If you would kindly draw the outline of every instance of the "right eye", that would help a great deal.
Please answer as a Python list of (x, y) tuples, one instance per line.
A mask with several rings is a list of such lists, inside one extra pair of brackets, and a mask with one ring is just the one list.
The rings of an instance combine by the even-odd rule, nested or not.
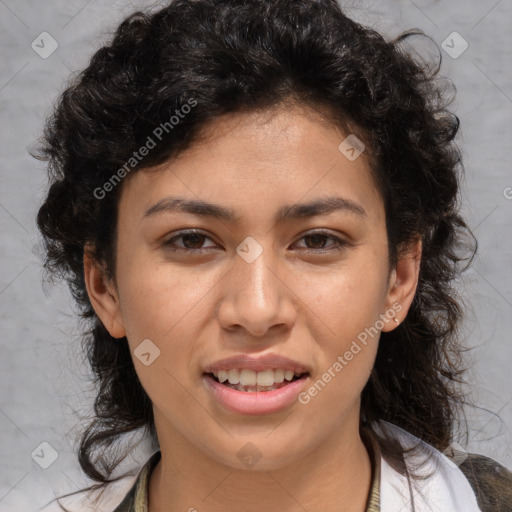
[[(212, 239), (202, 232), (197, 230), (188, 230), (180, 232), (175, 236), (167, 240), (163, 245), (167, 248), (174, 251), (197, 252), (201, 253), (206, 252), (202, 246), (206, 238), (211, 240)], [(174, 242), (180, 239), (184, 242), (182, 246), (177, 246)]]

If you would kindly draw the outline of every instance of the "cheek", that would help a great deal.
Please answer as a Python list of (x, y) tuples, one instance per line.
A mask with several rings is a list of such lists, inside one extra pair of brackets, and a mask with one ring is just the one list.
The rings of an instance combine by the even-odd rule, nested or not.
[(353, 403), (361, 392), (371, 372), (378, 346), (380, 331), (382, 327), (380, 318), (386, 299), (387, 281), (386, 266), (374, 260), (372, 263), (355, 264), (317, 279), (304, 280), (301, 294), (308, 299), (304, 302), (308, 305), (305, 314), (310, 320), (308, 328), (319, 349), (318, 374), (314, 376), (311, 392), (311, 403), (315, 402), (319, 415), (324, 407), (340, 408), (340, 415), (348, 403)]
[(209, 291), (215, 286), (216, 280), (211, 276), (205, 273), (202, 277), (195, 276), (188, 270), (178, 269), (169, 265), (158, 265), (134, 261), (124, 269), (125, 279), (120, 282), (119, 287), (121, 298), (121, 311), (129, 339), (146, 338), (154, 338), (162, 341), (170, 337), (181, 341), (184, 328), (198, 325), (201, 310)]
[[(172, 396), (173, 407), (177, 409), (190, 407), (190, 398), (183, 391), (183, 384), (189, 382), (192, 374), (197, 370), (193, 365), (197, 342), (206, 319), (206, 297), (218, 280), (205, 273), (204, 278), (191, 278), (191, 272), (172, 268), (168, 265), (145, 264), (134, 259), (122, 266), (124, 279), (119, 282), (119, 290), (121, 298), (121, 312), (136, 371), (142, 385), (155, 405), (164, 408)], [(138, 355), (149, 352), (150, 364)]]
[(343, 339), (355, 336), (363, 329), (374, 323), (379, 316), (386, 301), (387, 291), (387, 276), (385, 266), (376, 261), (366, 263), (355, 263), (322, 275), (318, 275), (313, 279), (308, 277), (301, 282), (296, 280), (300, 295), (311, 310), (309, 314), (317, 316), (325, 325), (327, 331), (332, 335), (341, 335)]
[[(315, 294), (315, 315), (308, 313), (311, 320), (309, 327), (312, 337), (315, 341), (318, 356), (316, 373), (312, 377), (310, 386), (306, 388), (299, 400), (308, 419), (308, 431), (312, 432), (326, 430), (340, 426), (348, 414), (354, 411), (362, 391), (370, 376), (374, 363), (378, 347), (380, 332), (377, 324), (383, 303), (381, 287), (376, 286), (369, 273), (365, 276), (355, 277), (345, 274), (323, 286), (317, 280), (317, 293), (321, 286), (324, 292)], [(319, 319), (313, 322), (313, 316)]]

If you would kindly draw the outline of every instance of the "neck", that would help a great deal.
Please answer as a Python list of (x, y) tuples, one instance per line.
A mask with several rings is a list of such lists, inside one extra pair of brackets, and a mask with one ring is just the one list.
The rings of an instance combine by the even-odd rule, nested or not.
[(161, 458), (151, 475), (149, 490), (149, 512), (175, 512), (180, 511), (225, 512), (227, 503), (230, 510), (241, 510), (252, 512), (268, 509), (286, 512), (303, 512), (307, 510), (339, 511), (341, 503), (345, 512), (364, 512), (370, 488), (372, 470), (370, 458), (359, 434), (358, 421), (349, 432), (341, 428), (333, 438), (324, 442), (299, 460), (291, 458), (288, 464), (273, 470), (242, 470), (230, 467), (206, 455), (176, 431), (164, 436), (159, 435)]

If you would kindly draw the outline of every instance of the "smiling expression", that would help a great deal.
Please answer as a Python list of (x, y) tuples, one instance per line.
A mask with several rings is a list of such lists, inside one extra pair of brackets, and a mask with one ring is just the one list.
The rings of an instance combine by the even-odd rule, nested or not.
[[(297, 394), (319, 379), (365, 328), (370, 327), (401, 297), (395, 271), (390, 270), (383, 200), (375, 185), (365, 153), (351, 162), (337, 148), (347, 136), (313, 110), (296, 108), (259, 113), (226, 115), (205, 128), (204, 136), (176, 158), (158, 167), (139, 171), (124, 182), (118, 212), (115, 284), (108, 287), (109, 295), (95, 297), (94, 286), (87, 284), (96, 310), (113, 337), (126, 336), (133, 355), (144, 339), (160, 353), (148, 366), (134, 356), (135, 371), (152, 402), (161, 445), (179, 441), (223, 463), (240, 468), (239, 451), (249, 438), (264, 454), (263, 467), (278, 468), (332, 440), (342, 447), (343, 432), (358, 430), (361, 391), (369, 377), (376, 355), (378, 336), (364, 347), (307, 406), (297, 402)], [(259, 408), (254, 386), (260, 386), (258, 395), (277, 394), (276, 407)], [(281, 371), (294, 371), (293, 378), (281, 380)], [(228, 400), (236, 393), (241, 409)], [(283, 399), (283, 388), (295, 386)], [(396, 325), (386, 321), (384, 331)], [(247, 391), (234, 391), (237, 384)]]

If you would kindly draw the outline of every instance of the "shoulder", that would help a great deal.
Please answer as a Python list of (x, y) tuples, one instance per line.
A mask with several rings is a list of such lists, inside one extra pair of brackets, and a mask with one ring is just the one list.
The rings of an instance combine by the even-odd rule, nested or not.
[(453, 510), (479, 510), (483, 512), (512, 512), (512, 472), (491, 458), (462, 451), (464, 456), (462, 460), (450, 456), (445, 452), (441, 453), (437, 449), (397, 426), (386, 422), (381, 422), (379, 428), (398, 441), (404, 450), (404, 457), (408, 470), (416, 471), (416, 476), (427, 475), (433, 491), (427, 497), (427, 501), (434, 503), (447, 499), (465, 506), (452, 507)]
[(464, 474), (474, 491), (479, 505), (483, 512), (512, 512), (512, 472), (494, 460), (485, 456), (474, 454), (468, 454), (467, 458), (458, 467)]
[[(123, 478), (110, 484), (102, 491), (81, 491), (59, 500), (62, 505), (71, 512), (84, 512), (111, 511), (116, 510), (119, 505), (125, 501), (132, 491), (135, 481), (135, 476), (131, 475)], [(55, 499), (42, 508), (38, 509), (38, 512), (63, 512), (64, 510)], [(56, 493), (57, 497), (63, 495), (70, 491)], [(120, 508), (119, 511), (124, 511), (124, 508)]]
[(132, 486), (124, 497), (121, 503), (115, 508), (113, 512), (146, 512), (148, 507), (149, 491), (149, 485), (150, 477), (153, 471), (161, 457), (161, 452), (157, 451), (149, 458), (140, 471)]
[[(105, 512), (109, 511), (116, 512), (132, 512), (140, 510), (147, 511), (147, 503), (149, 476), (161, 457), (160, 450), (152, 454), (144, 465), (139, 469), (137, 474), (128, 474), (113, 482), (101, 490), (93, 492), (82, 491), (59, 501), (71, 512), (95, 512), (100, 511)], [(62, 512), (65, 510), (60, 507), (55, 499), (37, 512)]]

